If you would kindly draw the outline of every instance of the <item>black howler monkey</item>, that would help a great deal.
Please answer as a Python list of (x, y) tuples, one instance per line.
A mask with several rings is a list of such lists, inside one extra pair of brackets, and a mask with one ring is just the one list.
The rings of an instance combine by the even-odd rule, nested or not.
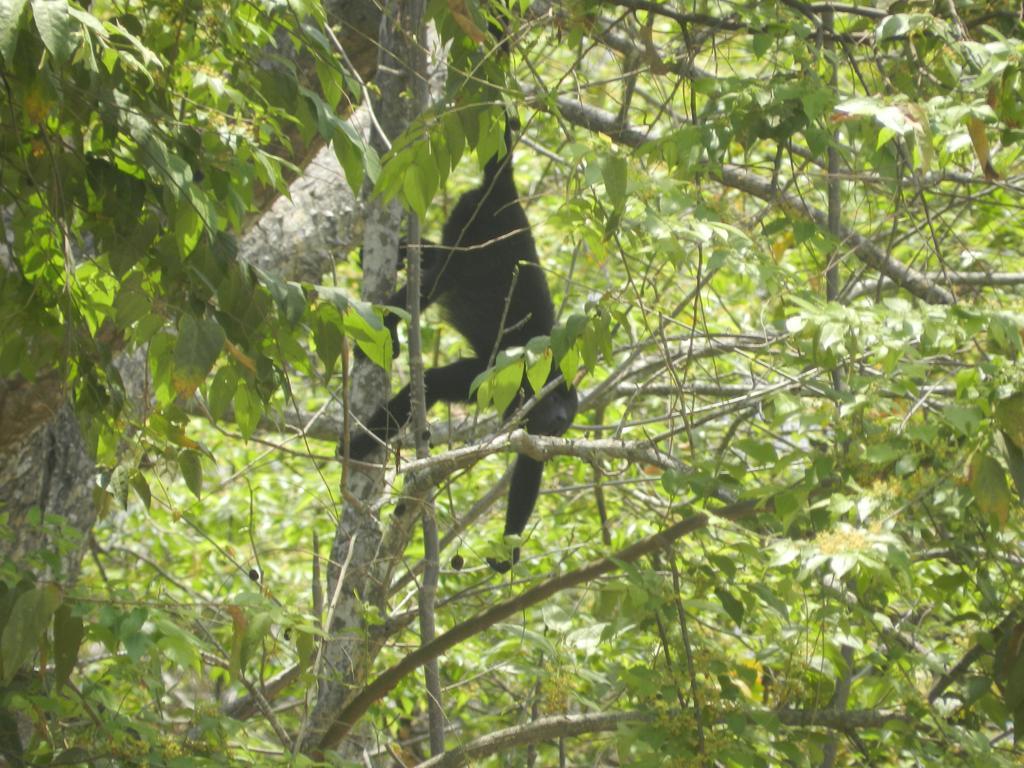
[[(476, 356), (425, 371), (426, 408), (437, 402), (470, 402), (470, 384), (488, 365), (498, 350), (524, 345), (533, 337), (550, 334), (554, 323), (554, 309), (527, 218), (519, 200), (513, 177), (511, 132), (519, 126), (513, 117), (505, 118), (505, 153), (487, 161), (481, 185), (461, 196), (444, 226), (442, 245), (424, 241), (422, 246), (421, 307), (440, 302), (450, 323), (468, 340)], [(536, 503), (544, 463), (521, 454), (516, 457), (507, 504), (505, 535), (522, 533)], [(563, 383), (537, 402), (526, 418), (526, 429), (530, 434), (558, 436), (565, 433), (575, 417), (578, 403), (576, 389)], [(352, 437), (350, 456), (362, 459), (380, 442), (391, 439), (410, 417), (410, 386), (405, 387), (365, 423), (369, 431)], [(505, 418), (534, 393), (525, 381), (519, 396), (505, 414)], [(407, 286), (403, 286), (389, 298), (388, 305), (407, 306)], [(489, 559), (491, 568), (505, 573), (512, 564)], [(391, 314), (387, 321), (393, 335), (398, 318)], [(513, 563), (519, 560), (519, 548), (513, 550)], [(550, 378), (557, 378), (557, 367)]]

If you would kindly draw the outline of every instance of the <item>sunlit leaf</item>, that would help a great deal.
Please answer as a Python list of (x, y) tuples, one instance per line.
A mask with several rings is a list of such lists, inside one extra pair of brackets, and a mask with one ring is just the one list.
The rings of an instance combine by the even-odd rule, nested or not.
[(969, 485), (975, 497), (975, 501), (980, 511), (990, 519), (1001, 526), (1006, 524), (1010, 505), (1011, 497), (1004, 470), (995, 459), (986, 455), (976, 454), (971, 461), (968, 478)]

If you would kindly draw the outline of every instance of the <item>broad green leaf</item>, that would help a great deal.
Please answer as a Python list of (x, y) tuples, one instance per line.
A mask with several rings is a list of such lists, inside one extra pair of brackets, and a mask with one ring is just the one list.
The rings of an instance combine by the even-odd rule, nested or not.
[(235, 420), (243, 436), (247, 438), (253, 434), (258, 426), (264, 412), (263, 403), (245, 380), (240, 380), (233, 398)]
[(602, 166), (602, 173), (608, 198), (615, 210), (621, 212), (625, 205), (627, 199), (628, 165), (626, 159), (619, 155), (610, 155), (605, 160)]
[(207, 400), (211, 416), (216, 420), (222, 419), (227, 412), (237, 388), (238, 376), (234, 369), (230, 366), (225, 365), (220, 368), (215, 375), (208, 389)]
[(0, 54), (10, 70), (14, 64), (13, 58), (23, 13), (27, 0), (4, 0), (0, 5)]
[(264, 612), (260, 612), (251, 617), (246, 628), (241, 648), (240, 659), (240, 665), (243, 670), (260, 648), (262, 641), (269, 633), (273, 625), (273, 618), (271, 614)]
[[(332, 310), (332, 314), (329, 319), (324, 312), (319, 312), (313, 326), (313, 336), (317, 354), (324, 365), (326, 377), (331, 376), (342, 349), (343, 334), (340, 328), (340, 319)], [(334, 322), (335, 318), (339, 322)]]
[(174, 385), (177, 392), (184, 396), (190, 396), (206, 378), (222, 351), (225, 341), (224, 331), (215, 320), (204, 318), (198, 318), (190, 314), (184, 314), (181, 320), (174, 355)]
[(1020, 501), (1024, 503), (1024, 451), (1015, 444), (1004, 434), (1002, 441), (1008, 468)]
[(462, 122), (457, 113), (450, 112), (444, 115), (442, 124), (451, 164), (451, 170), (456, 167), (463, 153), (465, 144), (465, 136), (463, 132)]
[(976, 454), (972, 459), (969, 470), (969, 485), (975, 497), (975, 501), (980, 511), (1000, 526), (1004, 526), (1007, 521), (1011, 497), (1004, 472), (1000, 464), (991, 456)]
[(407, 168), (403, 177), (403, 192), (405, 199), (414, 212), (421, 218), (425, 215), (429, 201), (424, 192), (424, 175), (419, 166), (412, 164)]
[(297, 628), (295, 630), (295, 640), (299, 666), (304, 670), (309, 668), (315, 658), (316, 643), (313, 634)]
[(570, 384), (574, 381), (579, 370), (580, 364), (580, 354), (574, 347), (564, 355), (559, 362), (559, 366), (565, 381)]
[(193, 670), (198, 672), (201, 664), (201, 658), (198, 650), (201, 646), (201, 641), (193, 634), (164, 615), (156, 614), (150, 619), (160, 635), (157, 645), (170, 659), (184, 668)]
[(1017, 447), (1024, 449), (1024, 393), (1019, 393), (999, 401), (995, 408), (994, 415), (997, 423)]
[(10, 683), (18, 671), (35, 654), (44, 638), (44, 634), (54, 612), (63, 600), (61, 590), (55, 584), (45, 584), (25, 591), (16, 600), (0, 636), (0, 662), (2, 662), (2, 675), (0, 679), (5, 685)]
[(360, 142), (354, 141), (349, 135), (347, 131), (339, 130), (334, 135), (332, 141), (332, 148), (344, 172), (350, 188), (357, 190), (362, 187), (366, 151), (369, 149)]
[(865, 116), (873, 116), (877, 114), (883, 106), (880, 102), (868, 97), (859, 97), (847, 100), (840, 103), (836, 106), (836, 111), (852, 115)]
[(864, 452), (865, 459), (875, 464), (887, 464), (900, 458), (904, 455), (905, 451), (904, 447), (895, 443), (881, 443), (868, 446)]
[(176, 209), (174, 232), (179, 252), (182, 257), (187, 257), (195, 247), (203, 230), (203, 221), (196, 209), (190, 205), (179, 205)]
[(72, 615), (70, 606), (64, 604), (55, 612), (53, 624), (54, 645), (55, 681), (56, 688), (59, 692), (64, 683), (68, 681), (78, 659), (79, 650), (84, 636), (84, 625), (81, 618)]
[(1007, 627), (1004, 631), (996, 648), (993, 664), (993, 672), (996, 680), (1004, 691), (1004, 699), (1009, 706), (1014, 707), (1024, 703), (1024, 623), (1018, 622)]
[(850, 553), (841, 553), (832, 556), (829, 563), (830, 571), (837, 577), (841, 578), (847, 574), (857, 563), (857, 555)]
[(766, 465), (774, 463), (778, 459), (778, 455), (773, 445), (768, 440), (759, 440), (749, 438), (736, 441), (735, 445), (758, 463)]
[(150, 510), (152, 499), (152, 493), (144, 474), (140, 471), (133, 474), (131, 481), (132, 486), (142, 502), (146, 510)]
[(239, 680), (243, 666), (242, 659), (244, 641), (248, 626), (248, 618), (241, 607), (232, 605), (227, 607), (227, 611), (232, 619), (232, 625), (231, 646), (229, 662), (229, 672), (233, 680)]
[(972, 406), (967, 407), (955, 405), (951, 405), (944, 408), (943, 415), (947, 422), (964, 435), (969, 437), (975, 435), (980, 427), (980, 425), (983, 415), (979, 408)]
[(520, 359), (495, 372), (491, 380), (493, 389), (493, 402), (499, 413), (503, 413), (512, 404), (519, 392), (522, 384), (524, 369), (524, 362)]
[(546, 383), (550, 374), (553, 356), (549, 348), (529, 365), (526, 370), (526, 376), (531, 388), (535, 393), (540, 391)]
[(726, 612), (738, 627), (742, 625), (745, 612), (745, 608), (742, 602), (735, 597), (725, 588), (716, 587), (714, 591)]
[(751, 36), (751, 48), (752, 52), (756, 58), (762, 58), (776, 41), (776, 36), (764, 33), (756, 33)]
[(307, 306), (306, 299), (301, 286), (293, 282), (289, 282), (268, 278), (264, 282), (275, 301), (281, 314), (290, 325), (296, 325), (303, 317)]
[(187, 486), (198, 499), (201, 495), (203, 480), (203, 476), (200, 453), (192, 450), (184, 450), (179, 453), (178, 458), (178, 463)]
[(346, 335), (353, 339), (369, 360), (389, 371), (393, 355), (393, 346), (390, 332), (381, 321), (376, 311), (369, 305), (359, 302), (351, 302), (349, 309), (342, 315)]
[(67, 0), (32, 0), (32, 7), (35, 23), (40, 35), (47, 49), (57, 62), (63, 64), (69, 59), (76, 44), (77, 30), (70, 16)]

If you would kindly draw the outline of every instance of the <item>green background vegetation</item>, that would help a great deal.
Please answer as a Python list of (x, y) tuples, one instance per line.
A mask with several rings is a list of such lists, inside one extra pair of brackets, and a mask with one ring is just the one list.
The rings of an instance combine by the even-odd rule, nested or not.
[[(351, 187), (398, 199), (436, 240), (447, 211), (501, 142), (503, 108), (518, 112), (525, 136), (516, 148), (516, 177), (560, 317), (551, 338), (501, 357), (473, 405), (433, 410), (436, 452), (492, 434), (524, 374), (541, 381), (553, 363), (580, 386), (581, 414), (553, 459), (512, 580), (491, 574), (484, 558), (501, 552), (501, 497), (479, 521), (464, 520), (510, 464), (508, 445), (441, 483), (434, 504), (444, 547), (435, 613), (439, 633), (697, 514), (693, 530), (471, 633), (440, 657), (449, 750), (502, 730), (560, 717), (553, 735), (518, 738), (473, 765), (522, 765), (1021, 765), (1016, 731), (1024, 726), (1024, 594), (1021, 501), (1024, 496), (1024, 253), (1024, 31), (1018, 9), (994, 2), (831, 4), (583, 2), (515, 8), (511, 60), (500, 62), (486, 36), (486, 6), (432, 3), (427, 12), (446, 44), (447, 86), (386, 153), (373, 150), (347, 119), (366, 89), (324, 30), (334, 19), (317, 3), (19, 1), (0, 9), (0, 267), (0, 381), (61, 384), (96, 463), (99, 519), (85, 530), (39, 509), (20, 517), (0, 507), (0, 539), (38, 529), (39, 549), (14, 552), (0, 566), (0, 752), (35, 764), (183, 765), (325, 761), (335, 764), (414, 765), (425, 759), (426, 695), (418, 672), (373, 702), (347, 741), (297, 755), (292, 745), (317, 697), (318, 649), (333, 589), (312, 566), (344, 514), (378, 514), (386, 527), (409, 480), (392, 459), (379, 509), (344, 505), (333, 439), (274, 426), (322, 411), (338, 423), (354, 346), (406, 382), (405, 356), (394, 361), (379, 310), (359, 300), (358, 252), (342, 253), (320, 284), (294, 282), (244, 261), (236, 240), (303, 169), (313, 147), (330, 142)], [(381, 602), (364, 602), (360, 630), (384, 643), (356, 690), (418, 647), (416, 595), (424, 543), (416, 528)], [(429, 365), (470, 350), (428, 312), (424, 356)], [(121, 361), (142, 360), (141, 395)]]

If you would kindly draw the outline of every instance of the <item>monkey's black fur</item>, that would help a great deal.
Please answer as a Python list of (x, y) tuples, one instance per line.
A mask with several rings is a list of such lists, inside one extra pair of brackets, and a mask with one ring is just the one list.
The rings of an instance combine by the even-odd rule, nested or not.
[[(525, 212), (520, 204), (513, 177), (512, 140), (513, 118), (508, 118), (505, 129), (506, 153), (487, 162), (481, 186), (462, 195), (444, 226), (442, 245), (423, 241), (420, 307), (437, 302), (445, 309), (448, 320), (468, 341), (476, 355), (425, 372), (426, 408), (437, 402), (470, 402), (470, 383), (487, 368), (498, 350), (524, 345), (533, 337), (550, 334), (554, 321), (554, 308)], [(536, 504), (544, 463), (521, 454), (516, 458), (508, 499), (504, 534), (521, 534)], [(350, 446), (351, 457), (362, 460), (375, 446), (394, 437), (410, 416), (410, 389), (407, 385), (384, 407), (380, 409), (365, 423), (369, 430), (353, 437)], [(527, 432), (539, 435), (563, 435), (573, 421), (578, 405), (576, 390), (562, 383), (533, 406), (526, 419)], [(388, 305), (407, 306), (407, 286), (403, 286), (389, 298)], [(525, 382), (520, 395), (505, 414), (505, 418), (534, 393)], [(493, 570), (507, 572), (511, 563), (488, 560)], [(391, 314), (387, 321), (393, 337), (398, 318)], [(513, 563), (519, 560), (519, 548), (513, 550)]]

